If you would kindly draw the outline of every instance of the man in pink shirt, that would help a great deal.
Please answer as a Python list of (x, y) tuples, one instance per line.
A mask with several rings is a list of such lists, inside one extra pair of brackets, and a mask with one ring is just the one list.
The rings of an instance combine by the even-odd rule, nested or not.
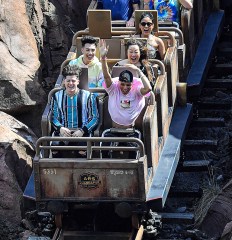
[(120, 128), (129, 128), (134, 126), (134, 122), (141, 112), (145, 105), (145, 99), (141, 92), (142, 87), (143, 87), (142, 83), (139, 85), (135, 83), (139, 79), (134, 78), (130, 70), (125, 70), (120, 73), (118, 80), (112, 82), (109, 87), (106, 82), (107, 80), (105, 79), (106, 86), (106, 90), (109, 96), (108, 107), (109, 112), (113, 122), (112, 123), (113, 127)]
[(128, 68), (131, 68), (137, 71), (140, 77), (142, 84), (134, 84), (134, 78), (132, 73), (128, 69), (120, 73), (118, 81), (114, 82), (113, 81), (108, 69), (107, 60), (106, 56), (108, 51), (108, 48), (104, 40), (100, 40), (100, 53), (101, 57), (103, 74), (105, 82), (105, 88), (109, 96), (108, 109), (112, 119), (112, 126), (118, 128), (128, 128), (133, 127), (136, 119), (139, 115), (145, 104), (145, 100), (144, 96), (151, 91), (151, 86), (149, 81), (147, 78), (139, 68), (132, 64), (128, 64)]
[[(127, 67), (136, 70), (141, 80), (141, 84), (138, 84), (138, 79), (134, 78), (130, 70), (125, 70), (120, 73), (118, 81), (114, 82), (109, 72), (107, 62), (107, 56), (108, 48), (104, 40), (100, 40), (100, 53), (101, 57), (103, 74), (105, 82), (105, 88), (109, 96), (108, 104), (108, 108), (110, 115), (112, 119), (112, 124), (113, 128), (123, 128), (121, 129), (133, 128), (135, 121), (144, 107), (145, 105), (145, 95), (151, 91), (151, 87), (150, 83), (148, 79), (138, 67), (132, 64)], [(128, 136), (138, 137), (137, 131), (135, 131)], [(121, 134), (113, 134), (109, 132), (106, 136), (118, 136)], [(127, 137), (128, 135), (123, 134)]]

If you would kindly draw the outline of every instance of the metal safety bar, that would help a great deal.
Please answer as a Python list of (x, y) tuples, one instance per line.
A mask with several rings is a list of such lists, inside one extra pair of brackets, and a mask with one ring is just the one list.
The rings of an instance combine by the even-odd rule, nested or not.
[(184, 40), (183, 33), (179, 28), (173, 27), (159, 27), (159, 31), (163, 31), (174, 32), (178, 35), (179, 45), (183, 45), (184, 44)]
[[(91, 159), (92, 157), (92, 151), (108, 150), (121, 151), (139, 151), (142, 158), (145, 154), (144, 145), (142, 141), (140, 139), (132, 137), (113, 137), (115, 138), (107, 137), (42, 137), (37, 140), (36, 147), (36, 155), (38, 158), (42, 149), (57, 150), (86, 150), (87, 152), (87, 159)], [(137, 146), (120, 146), (116, 147), (108, 146), (92, 146), (92, 143), (96, 143), (97, 142), (133, 142), (137, 144)], [(56, 146), (48, 145), (48, 142), (52, 142), (55, 141), (66, 142), (64, 141), (73, 142), (86, 142), (86, 146)]]
[[(126, 134), (137, 133), (138, 137), (138, 139), (141, 139), (141, 132), (139, 130), (131, 128), (124, 129), (110, 128), (111, 129), (107, 129), (103, 131), (102, 136), (103, 137), (105, 137), (105, 134), (108, 133), (122, 134)], [(116, 149), (116, 152), (119, 146), (118, 143), (120, 142), (113, 141), (115, 142), (111, 142), (110, 147), (111, 145), (110, 149), (111, 151), (109, 152), (113, 152), (114, 149)], [(136, 159), (138, 158), (139, 154), (137, 151)], [(100, 142), (100, 146), (102, 147), (102, 142)], [(103, 148), (102, 150), (104, 150)], [(126, 135), (125, 136), (126, 138)]]
[[(184, 44), (184, 39), (182, 31), (178, 28), (174, 27), (160, 27), (159, 30), (159, 34), (165, 36), (165, 33), (165, 32), (163, 34), (162, 31), (166, 31), (167, 31), (166, 34), (167, 35), (170, 37), (171, 36), (169, 32), (175, 32), (177, 35), (179, 42), (180, 46)], [(134, 35), (136, 32), (135, 27), (112, 27), (111, 33), (114, 37), (115, 36), (125, 35), (126, 32), (126, 35)], [(89, 28), (84, 29), (86, 30), (82, 30), (75, 33), (72, 40), (72, 46), (76, 46), (76, 38), (79, 37), (83, 37), (83, 35), (89, 35)], [(171, 37), (172, 43), (171, 45), (174, 45), (174, 42), (172, 38)]]
[(164, 75), (165, 73), (165, 66), (163, 62), (157, 59), (149, 59), (149, 62), (153, 64), (151, 65), (157, 64), (159, 66), (160, 74), (160, 75)]
[[(180, 45), (184, 44), (184, 40), (183, 33), (179, 28), (173, 27), (159, 27), (159, 32), (158, 32), (159, 34), (157, 35), (161, 36), (162, 34), (160, 32), (164, 31), (167, 32), (174, 32), (178, 35), (174, 38), (177, 38), (179, 41)], [(122, 35), (127, 35), (129, 34), (125, 34), (127, 31), (132, 34), (136, 34), (136, 32), (135, 27), (123, 27), (123, 29), (122, 31), (122, 27), (112, 27), (112, 33), (116, 32), (120, 32), (124, 33)], [(165, 36), (165, 34), (163, 34), (163, 36)], [(88, 28), (87, 29), (88, 31)]]

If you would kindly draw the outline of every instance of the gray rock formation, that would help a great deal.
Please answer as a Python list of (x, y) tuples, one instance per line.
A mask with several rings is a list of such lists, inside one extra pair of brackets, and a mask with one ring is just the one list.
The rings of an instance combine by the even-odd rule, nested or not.
[[(29, 128), (25, 125), (12, 117), (6, 113), (0, 112), (0, 196), (0, 229), (10, 226), (13, 233), (20, 225), (21, 219), (20, 205), (22, 194), (32, 170), (32, 161), (34, 154), (34, 145), (37, 138)], [(1, 231), (0, 235), (3, 236)]]
[(28, 109), (29, 107), (37, 105), (44, 101), (43, 97), (44, 93), (38, 82), (38, 72), (40, 65), (38, 52), (36, 42), (31, 29), (26, 12), (25, 5), (23, 0), (14, 1), (10, 0), (1, 0), (1, 13), (0, 34), (1, 38), (0, 45), (0, 49), (1, 53), (0, 58), (0, 110), (7, 111), (7, 112), (24, 111)]

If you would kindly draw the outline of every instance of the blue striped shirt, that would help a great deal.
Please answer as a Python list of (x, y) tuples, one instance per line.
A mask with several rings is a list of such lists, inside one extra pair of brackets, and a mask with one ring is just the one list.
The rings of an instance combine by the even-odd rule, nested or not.
[(97, 107), (96, 96), (92, 94), (88, 91), (80, 89), (78, 93), (71, 97), (67, 95), (65, 90), (61, 90), (55, 93), (53, 99), (51, 108), (52, 110), (52, 125), (57, 132), (62, 127), (77, 129), (75, 128), (82, 128), (85, 134), (89, 134), (91, 132), (97, 127), (99, 120), (99, 115)]

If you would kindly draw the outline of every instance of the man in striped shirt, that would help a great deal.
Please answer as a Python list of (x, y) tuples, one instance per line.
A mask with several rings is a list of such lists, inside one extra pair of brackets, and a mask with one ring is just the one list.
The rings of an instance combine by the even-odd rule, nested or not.
[[(79, 76), (82, 69), (75, 65), (69, 65), (63, 68), (62, 73), (64, 77), (64, 85), (65, 89), (63, 89), (55, 93), (52, 103), (52, 120), (51, 124), (55, 130), (55, 136), (72, 137), (76, 137), (89, 136), (97, 126), (99, 121), (99, 117), (95, 95), (92, 94), (88, 91), (78, 88), (79, 80)], [(71, 145), (71, 143), (68, 144)]]

